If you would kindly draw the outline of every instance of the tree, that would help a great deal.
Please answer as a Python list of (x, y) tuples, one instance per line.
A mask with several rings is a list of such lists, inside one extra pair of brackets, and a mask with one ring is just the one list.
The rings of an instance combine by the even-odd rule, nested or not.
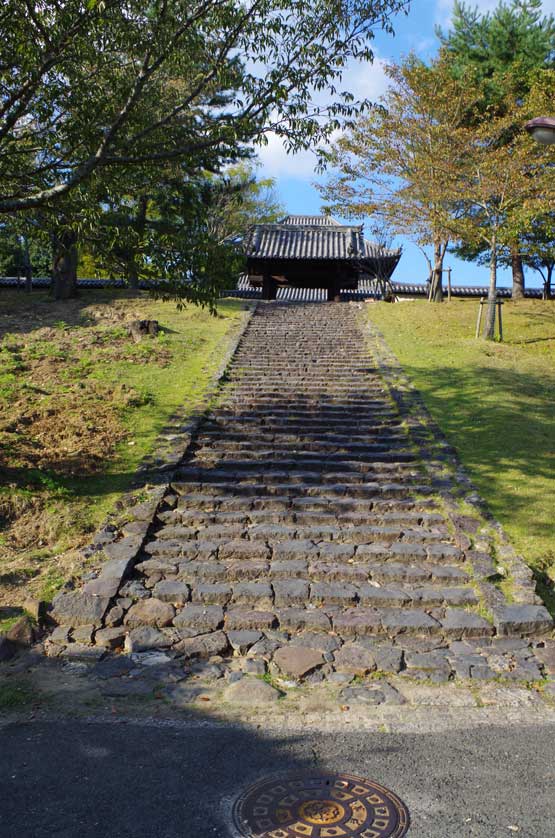
[(555, 213), (551, 212), (535, 218), (532, 222), (529, 230), (522, 238), (522, 254), (525, 264), (540, 274), (543, 281), (543, 299), (551, 299), (553, 295), (553, 279), (555, 268)]
[[(511, 0), (507, 3), (502, 2), (490, 13), (481, 14), (478, 9), (455, 0), (451, 28), (448, 33), (437, 31), (455, 79), (464, 80), (470, 69), (482, 93), (482, 104), (473, 117), (479, 122), (485, 114), (503, 115), (513, 92), (521, 99), (529, 92), (533, 69), (554, 67), (555, 57), (555, 17), (543, 15), (541, 0)], [(513, 299), (523, 298), (524, 294), (524, 275), (518, 235), (508, 248), (513, 277)], [(462, 252), (465, 258), (479, 257), (480, 249), (476, 251), (467, 248)]]
[(484, 338), (493, 340), (495, 323), (495, 303), (497, 291), (497, 269), (500, 249), (511, 247), (525, 228), (524, 214), (534, 217), (542, 206), (551, 173), (542, 160), (540, 149), (522, 130), (518, 133), (516, 129), (521, 119), (517, 102), (513, 100), (512, 107), (507, 103), (504, 116), (486, 113), (480, 124), (471, 121), (458, 127), (452, 136), (452, 146), (457, 162), (445, 182), (445, 194), (456, 211), (444, 220), (454, 238), (471, 248), (487, 250), (489, 255), (490, 277), (487, 314), (484, 327)]
[(228, 283), (239, 275), (243, 268), (244, 258), (234, 247), (214, 236), (210, 223), (210, 211), (214, 186), (203, 179), (178, 184), (174, 189), (166, 188), (160, 195), (155, 206), (156, 216), (149, 225), (152, 234), (149, 240), (148, 263), (153, 275), (158, 277), (154, 292), (165, 299), (187, 300), (214, 308), (222, 288), (229, 287)]
[(51, 251), (48, 239), (36, 224), (32, 223), (30, 219), (22, 216), (11, 218), (7, 216), (0, 222), (0, 276), (25, 277), (25, 287), (27, 291), (32, 291), (32, 275), (45, 276), (50, 273), (51, 263)]
[[(431, 279), (430, 300), (442, 300), (443, 259), (451, 236), (444, 222), (451, 207), (445, 196), (445, 181), (455, 164), (450, 136), (460, 123), (469, 102), (468, 87), (454, 80), (445, 62), (438, 60), (427, 66), (412, 54), (401, 65), (391, 65), (386, 68), (390, 86), (376, 108), (358, 118), (353, 126), (336, 141), (329, 154), (329, 161), (335, 171), (325, 184), (318, 187), (330, 210), (348, 217), (374, 216), (383, 219), (394, 232), (412, 237), (423, 251), (430, 266)], [(430, 259), (425, 251), (429, 246), (433, 251)]]
[[(519, 210), (520, 222), (522, 229), (521, 241), (522, 255), (524, 263), (541, 274), (544, 284), (544, 297), (548, 300), (553, 294), (552, 282), (555, 265), (555, 212), (551, 198), (555, 184), (555, 149), (551, 147), (544, 147), (536, 158), (533, 174), (534, 179), (542, 183), (541, 196), (536, 202), (523, 204)], [(529, 79), (528, 92), (523, 105), (527, 118), (551, 112), (555, 82), (555, 69), (546, 69), (532, 72)]]
[[(309, 4), (300, 0), (70, 0), (42, 0), (5, 0), (0, 16), (3, 35), (0, 44), (0, 212), (27, 211), (61, 199), (93, 176), (173, 160), (186, 161), (191, 173), (218, 168), (237, 158), (238, 148), (247, 143), (262, 142), (268, 130), (282, 136), (291, 150), (308, 147), (327, 135), (356, 108), (352, 95), (337, 91), (337, 84), (348, 57), (372, 60), (370, 45), (376, 26), (391, 30), (390, 15), (406, 6), (406, 0), (314, 0)], [(314, 105), (314, 92), (326, 93), (327, 105)]]
[[(95, 224), (82, 240), (98, 267), (112, 276), (125, 278), (130, 287), (137, 287), (140, 280), (163, 280), (167, 292), (173, 286), (177, 297), (194, 300), (197, 284), (203, 301), (205, 281), (204, 267), (198, 253), (189, 264), (175, 258), (175, 252), (179, 247), (184, 255), (208, 247), (220, 253), (223, 265), (236, 265), (236, 253), (230, 260), (230, 247), (224, 242), (231, 237), (238, 236), (257, 221), (272, 221), (285, 213), (274, 194), (274, 182), (270, 179), (256, 180), (254, 164), (245, 162), (229, 168), (222, 176), (206, 173), (194, 178), (185, 178), (176, 165), (162, 167), (156, 184), (136, 178), (132, 193), (119, 194), (126, 184), (112, 183), (99, 198), (101, 211)], [(169, 263), (175, 273), (179, 262), (181, 273), (173, 275), (165, 272)], [(229, 283), (234, 277), (220, 272), (223, 282)], [(202, 274), (196, 274), (193, 265), (202, 266)], [(174, 254), (168, 264), (166, 257), (169, 248)], [(182, 282), (184, 272), (188, 282)]]
[[(396, 299), (391, 280), (391, 271), (385, 260), (376, 260), (372, 270), (373, 283), (379, 294), (381, 299), (392, 302)], [(368, 231), (372, 241), (380, 248), (386, 250), (393, 249), (394, 235), (389, 224), (383, 217), (375, 216), (369, 220)]]
[(240, 163), (227, 169), (220, 177), (213, 176), (209, 178), (211, 189), (211, 198), (208, 210), (208, 224), (213, 236), (221, 242), (225, 239), (241, 237), (254, 223), (275, 223), (287, 213), (278, 198), (274, 178), (257, 179), (255, 165), (250, 161)]

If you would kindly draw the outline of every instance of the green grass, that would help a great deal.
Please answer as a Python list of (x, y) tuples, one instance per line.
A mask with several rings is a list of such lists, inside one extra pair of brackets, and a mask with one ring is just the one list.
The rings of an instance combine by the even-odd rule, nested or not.
[[(184, 406), (191, 412), (201, 399), (219, 366), (230, 330), (237, 326), (242, 306), (234, 301), (222, 301), (218, 317), (214, 318), (206, 311), (190, 307), (178, 312), (171, 303), (153, 302), (149, 305), (149, 317), (160, 320), (166, 330), (157, 340), (171, 353), (171, 362), (162, 367), (148, 363), (151, 347), (147, 342), (129, 345), (126, 359), (97, 366), (88, 374), (114, 388), (123, 387), (133, 389), (137, 395), (130, 404), (121, 410), (122, 422), (129, 433), (124, 442), (119, 445), (115, 456), (100, 474), (89, 477), (64, 480), (63, 485), (75, 495), (87, 497), (94, 522), (98, 522), (112, 506), (118, 495), (128, 488), (142, 459), (150, 452), (157, 437), (166, 427), (169, 417)], [(140, 358), (146, 358), (147, 363), (135, 363)]]
[(5, 682), (0, 685), (0, 711), (17, 710), (29, 705), (36, 697), (30, 687), (26, 682), (19, 682), (11, 683)]
[(533, 568), (542, 574), (555, 560), (555, 303), (538, 301), (507, 303), (503, 306), (505, 343), (487, 342), (474, 338), (478, 301), (455, 301), (434, 305), (422, 301), (404, 301), (397, 304), (378, 303), (367, 308), (369, 318), (379, 328), (414, 384), (421, 393), (428, 409), (452, 445), (456, 448), (463, 463), (495, 517), (502, 523), (516, 548)]
[(18, 622), (21, 617), (23, 613), (12, 616), (6, 617), (2, 617), (2, 611), (0, 608), (0, 634), (6, 633)]
[[(40, 292), (29, 297), (10, 291), (1, 295), (7, 313), (0, 327), (0, 421), (0, 604), (19, 604), (27, 593), (50, 599), (69, 574), (80, 570), (59, 560), (60, 555), (81, 543), (115, 507), (117, 499), (132, 486), (140, 462), (154, 450), (157, 439), (164, 430), (174, 431), (170, 418), (179, 410), (181, 417), (178, 424), (199, 405), (241, 320), (244, 305), (237, 301), (221, 301), (218, 316), (191, 305), (179, 311), (173, 303), (153, 300), (147, 294), (105, 291), (85, 291), (78, 299), (55, 304)], [(162, 329), (157, 337), (146, 337), (137, 344), (128, 336), (126, 320), (157, 319)]]

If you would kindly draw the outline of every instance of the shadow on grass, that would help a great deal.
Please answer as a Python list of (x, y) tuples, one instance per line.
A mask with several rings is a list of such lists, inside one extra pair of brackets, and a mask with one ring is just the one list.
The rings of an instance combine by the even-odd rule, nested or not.
[[(0, 606), (0, 623), (4, 621), (11, 620), (20, 617), (23, 613), (23, 609), (19, 607), (13, 606)], [(2, 578), (0, 575), (0, 585)]]
[(138, 293), (128, 289), (80, 289), (78, 296), (66, 301), (54, 301), (46, 290), (35, 290), (30, 296), (23, 292), (7, 288), (0, 290), (0, 307), (6, 312), (0, 331), (0, 340), (7, 334), (23, 335), (44, 327), (54, 328), (64, 326), (73, 327), (77, 326), (84, 327), (96, 325), (96, 321), (83, 310), (91, 306), (107, 304), (117, 301), (135, 302), (148, 298), (147, 292)]
[(140, 471), (106, 471), (93, 474), (80, 476), (68, 474), (65, 469), (75, 466), (73, 461), (61, 463), (61, 471), (56, 471), (50, 468), (5, 467), (0, 469), (0, 480), (4, 481), (14, 488), (36, 494), (42, 491), (49, 492), (66, 498), (108, 494), (125, 491), (139, 475)]
[(510, 310), (510, 317), (513, 324), (518, 321), (518, 332), (525, 335), (530, 329), (540, 328), (545, 331), (545, 327), (551, 327), (552, 333), (547, 335), (543, 334), (536, 337), (510, 338), (505, 340), (506, 344), (515, 346), (526, 345), (555, 341), (555, 304), (544, 303), (543, 307), (528, 307), (524, 310), (519, 308), (518, 305), (512, 306)]
[(518, 346), (525, 345), (530, 345), (540, 343), (549, 343), (555, 341), (555, 332), (552, 336), (534, 338), (526, 339), (514, 339), (505, 342), (510, 345)]
[[(146, 301), (154, 305), (164, 302), (163, 298), (150, 294), (147, 290), (117, 289), (102, 289), (80, 288), (77, 296), (68, 300), (56, 301), (43, 289), (33, 291), (31, 295), (9, 288), (0, 288), (0, 308), (5, 314), (0, 325), (0, 340), (7, 334), (24, 335), (41, 328), (85, 327), (98, 325), (96, 320), (85, 310), (91, 306), (108, 304), (116, 302), (140, 303)], [(167, 334), (176, 333), (170, 327), (160, 324), (160, 333)], [(223, 299), (217, 305), (225, 305), (227, 301)], [(120, 320), (113, 325), (122, 325)], [(223, 317), (220, 313), (215, 317)], [(233, 301), (237, 304), (242, 301)]]

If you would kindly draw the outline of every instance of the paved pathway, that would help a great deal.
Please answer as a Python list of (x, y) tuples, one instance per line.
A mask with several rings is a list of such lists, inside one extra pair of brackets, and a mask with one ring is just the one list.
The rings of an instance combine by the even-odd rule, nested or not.
[(442, 682), (455, 678), (539, 681), (548, 655), (542, 636), (552, 627), (549, 616), (535, 595), (530, 573), (505, 544), (506, 567), (512, 582), (513, 600), (509, 605), (501, 591), (492, 551), (496, 536), (479, 518), (460, 513), (453, 492), (458, 475), (446, 472), (439, 456), (445, 450), (404, 396), (380, 338), (362, 333), (359, 306), (345, 304), (287, 305), (271, 304), (258, 307), (233, 359), (222, 401), (207, 417), (156, 512), (130, 578), (110, 592), (102, 586), (90, 589), (104, 597), (98, 620), (81, 616), (65, 593), (54, 611), (62, 624), (47, 646), (50, 655), (74, 656), (89, 644), (93, 657), (124, 645), (136, 663), (154, 651), (163, 653), (156, 662), (186, 663), (206, 658), (233, 682), (246, 673), (271, 676), (280, 685), (328, 679), (341, 687), (374, 672)]
[(552, 838), (555, 819), (555, 796), (553, 792), (553, 725), (539, 724), (483, 727), (473, 730), (399, 734), (351, 731), (310, 732), (286, 736), (229, 726), (203, 724), (93, 723), (72, 720), (65, 722), (18, 724), (0, 728), (1, 838), (154, 838), (238, 838), (230, 823), (231, 801), (252, 783), (280, 771), (305, 775), (327, 771), (346, 771), (374, 779), (395, 791), (409, 806), (412, 822), (409, 838)]

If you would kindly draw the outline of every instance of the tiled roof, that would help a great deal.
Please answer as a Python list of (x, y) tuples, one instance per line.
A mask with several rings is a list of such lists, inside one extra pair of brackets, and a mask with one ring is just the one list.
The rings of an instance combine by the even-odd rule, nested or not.
[(280, 224), (290, 225), (311, 226), (327, 227), (330, 226), (342, 226), (335, 219), (330, 216), (322, 215), (289, 215), (281, 220)]
[(253, 226), (245, 242), (246, 256), (265, 259), (327, 259), (354, 260), (364, 258), (365, 253), (364, 242), (360, 228), (337, 226), (338, 227), (284, 225), (280, 224), (270, 225), (261, 224)]
[(307, 260), (348, 260), (363, 261), (369, 259), (389, 257), (399, 258), (400, 250), (388, 250), (368, 241), (364, 238), (362, 225), (342, 225), (326, 216), (288, 216), (281, 223), (253, 225), (242, 244), (247, 257), (260, 259)]
[(401, 249), (387, 249), (377, 243), (364, 239), (365, 258), (374, 259), (388, 257), (394, 257), (398, 259), (401, 254)]

